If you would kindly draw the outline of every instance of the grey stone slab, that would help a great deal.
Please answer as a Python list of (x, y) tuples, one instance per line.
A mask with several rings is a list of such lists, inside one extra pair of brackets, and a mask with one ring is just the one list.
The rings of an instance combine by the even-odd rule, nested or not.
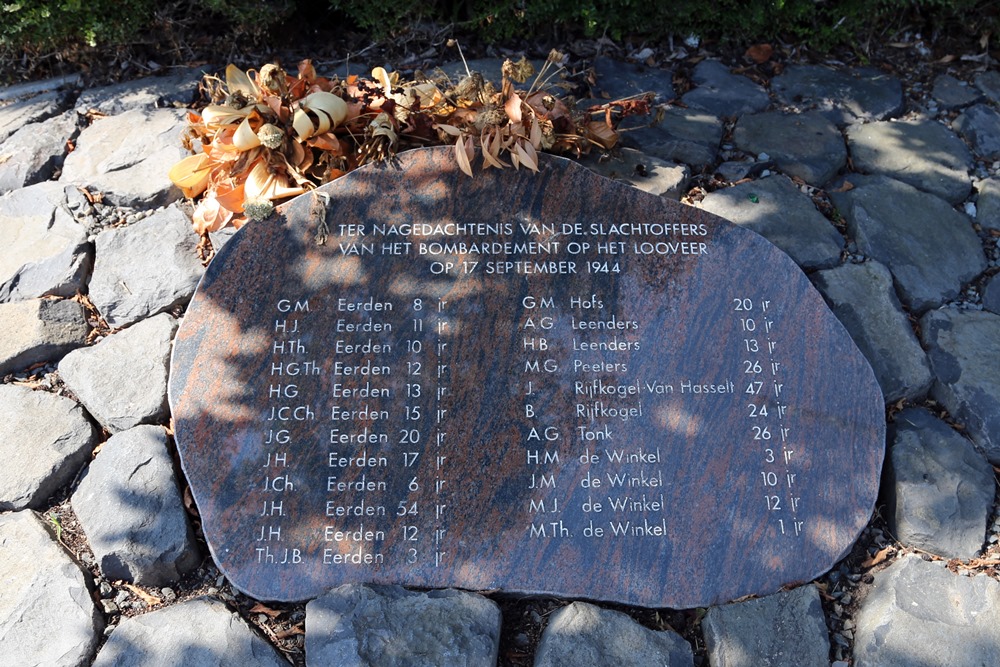
[(772, 79), (771, 89), (781, 103), (799, 109), (817, 109), (840, 126), (861, 120), (879, 120), (900, 115), (905, 107), (902, 85), (898, 78), (872, 68), (857, 68), (833, 69), (818, 65), (790, 65), (779, 75)]
[(760, 178), (765, 172), (775, 165), (769, 160), (763, 161), (759, 161), (752, 158), (742, 158), (737, 160), (729, 160), (718, 165), (714, 171), (714, 175), (731, 183), (736, 183), (746, 178)]
[(892, 277), (887, 268), (874, 260), (862, 264), (848, 264), (815, 273), (812, 279), (871, 365), (882, 389), (886, 403), (893, 403), (902, 398), (913, 400), (925, 396), (933, 381), (928, 360), (916, 337), (893, 289)]
[(624, 130), (620, 136), (621, 145), (641, 150), (649, 155), (670, 162), (687, 164), (697, 170), (703, 169), (715, 162), (723, 132), (722, 119), (702, 111), (672, 107), (664, 111), (658, 123), (648, 127), (639, 126), (650, 122), (648, 118), (636, 116), (632, 124), (623, 124)]
[[(346, 241), (315, 245), (316, 198), (310, 194), (279, 210), (279, 219), (244, 225), (210, 267), (175, 339), (170, 392), (177, 446), (218, 563), (236, 587), (262, 599), (303, 600), (363, 577), (391, 583), (597, 598), (650, 606), (702, 607), (819, 576), (851, 549), (875, 502), (884, 448), (884, 402), (870, 367), (795, 263), (762, 237), (708, 213), (607, 181), (569, 160), (540, 156), (541, 175), (508, 169), (462, 176), (450, 147), (400, 153), (396, 168), (365, 168), (329, 186), (331, 224), (366, 223), (365, 244), (378, 244), (408, 230), (383, 225), (402, 215), (416, 226), (458, 219), (467, 229), (448, 229), (448, 247), (382, 247), (399, 252), (356, 261)], [(398, 512), (399, 495), (434, 487), (390, 459), (343, 471), (299, 454), (299, 444), (341, 454), (388, 441), (405, 418), (403, 374), (419, 370), (398, 335), (425, 327), (421, 415), (433, 409), (435, 393), (450, 396), (448, 407), (450, 480), (496, 480), (440, 489), (449, 524), (447, 554), (410, 553), (412, 527), (430, 544), (437, 520), (421, 501), (418, 517)], [(767, 379), (788, 377), (795, 397), (794, 428), (809, 454), (792, 483), (822, 501), (822, 539), (812, 539), (806, 522), (796, 540), (791, 509), (770, 510), (759, 485), (765, 449), (746, 455), (754, 432), (748, 425), (747, 347)], [(556, 233), (561, 247), (520, 248), (521, 256), (575, 261), (559, 266), (495, 261), (481, 274), (433, 278), (430, 253), (445, 261), (457, 250), (502, 252), (509, 240), (553, 238)], [(558, 486), (543, 496), (530, 489), (536, 455), (519, 448), (546, 424), (591, 445), (589, 486), (604, 509), (600, 517), (590, 511), (579, 456), (539, 449), (535, 485)], [(314, 521), (321, 510), (383, 532), (384, 539), (346, 534), (333, 519), (326, 540)], [(539, 407), (527, 407), (511, 382), (548, 368)], [(406, 431), (422, 461), (435, 451), (433, 415)], [(464, 299), (439, 303), (422, 327), (411, 322), (438, 287)], [(780, 339), (769, 356), (765, 317), (778, 320)], [(767, 422), (775, 439), (780, 409), (769, 400)], [(369, 481), (363, 509), (353, 482), (364, 473)], [(692, 474), (708, 457), (724, 474)], [(431, 350), (433, 328), (451, 331), (437, 351)], [(289, 499), (281, 513), (260, 510), (278, 496)], [(585, 350), (618, 363), (583, 364)], [(285, 427), (291, 440), (285, 474), (282, 451)], [(549, 341), (521, 339), (537, 326)], [(722, 508), (720, 520), (706, 520), (706, 508)], [(451, 375), (436, 380), (433, 362)], [(754, 384), (750, 391), (784, 391)]]
[(982, 302), (984, 309), (996, 314), (1000, 314), (1000, 279), (995, 274), (985, 285), (982, 295)]
[(38, 362), (57, 360), (66, 353), (85, 344), (89, 329), (82, 304), (71, 300), (39, 300), (0, 304), (0, 320), (4, 325), (4, 332), (0, 340), (0, 377), (12, 371), (20, 370)]
[(0, 515), (0, 579), (3, 583), (3, 593), (0, 597), (0, 655), (4, 664), (13, 666), (82, 667), (89, 665), (99, 640), (103, 622), (93, 603), (88, 585), (88, 577), (56, 541), (39, 518), (31, 511)]
[(167, 445), (166, 432), (161, 426), (139, 426), (112, 436), (103, 446), (84, 474), (71, 499), (71, 503), (103, 573), (107, 579), (129, 581), (152, 586), (162, 586), (174, 582), (198, 565), (200, 560), (187, 519)]
[(574, 602), (551, 616), (535, 655), (534, 667), (601, 667), (609, 664), (618, 667), (643, 667), (650, 665), (669, 667), (688, 667), (694, 664), (691, 646), (673, 631), (656, 631), (643, 627), (627, 615), (617, 611), (607, 610), (582, 602)]
[(830, 196), (845, 220), (850, 234), (856, 241), (861, 252), (887, 266), (893, 275), (898, 294), (903, 304), (914, 311), (922, 312), (958, 296), (961, 286), (985, 270), (987, 263), (981, 244), (968, 217), (956, 211), (942, 199), (885, 176), (852, 175), (846, 180), (854, 187), (846, 191), (831, 191)]
[(1000, 178), (991, 177), (977, 182), (976, 187), (978, 193), (976, 222), (980, 224), (984, 229), (1000, 231)]
[(107, 115), (116, 115), (134, 109), (149, 109), (187, 106), (195, 100), (200, 82), (204, 72), (196, 67), (162, 76), (151, 76), (103, 87), (89, 89), (82, 92), (76, 101), (75, 108), (78, 113), (96, 112)]
[(198, 238), (192, 228), (190, 219), (178, 206), (171, 206), (131, 225), (107, 230), (97, 236), (94, 268), (89, 287), (91, 301), (112, 327), (122, 327), (187, 302), (193, 293), (204, 271), (196, 250)]
[(818, 212), (808, 196), (802, 192), (786, 176), (774, 175), (759, 180), (716, 191), (705, 196), (698, 206), (757, 232), (790, 255), (802, 268), (807, 270), (829, 267), (837, 263), (844, 244), (842, 238), (830, 222)]
[(47, 181), (0, 196), (0, 239), (4, 240), (5, 247), (0, 256), (0, 302), (23, 300), (46, 295), (71, 296), (81, 289), (92, 266), (93, 253), (84, 228), (75, 222), (65, 205), (65, 185)]
[(628, 98), (649, 92), (656, 93), (655, 102), (660, 103), (672, 100), (675, 96), (672, 80), (674, 74), (669, 70), (649, 67), (641, 64), (625, 62), (605, 57), (597, 57), (592, 64), (597, 79), (592, 91), (595, 97), (606, 100)]
[(734, 143), (741, 150), (756, 154), (766, 153), (785, 174), (799, 178), (812, 185), (821, 186), (831, 179), (846, 165), (847, 149), (842, 135), (835, 125), (819, 113), (809, 112), (798, 114), (788, 114), (780, 112), (767, 112), (759, 114), (747, 115), (739, 119), (734, 132)]
[(830, 648), (828, 631), (818, 592), (815, 586), (807, 585), (765, 597), (710, 608), (702, 623), (708, 657), (712, 667), (755, 667), (761, 665), (772, 667), (828, 667)]
[(92, 667), (160, 667), (167, 665), (190, 667), (287, 667), (287, 661), (243, 620), (219, 601), (203, 598), (198, 598), (137, 616), (122, 619), (96, 657)]
[(75, 350), (66, 355), (59, 364), (58, 371), (67, 385), (96, 419), (111, 433), (127, 430), (139, 424), (161, 421), (167, 417), (166, 389), (171, 340), (177, 328), (176, 319), (164, 313), (138, 323), (103, 340), (94, 346)]
[(495, 603), (481, 596), (452, 589), (412, 592), (397, 586), (371, 586), (348, 584), (332, 590), (306, 605), (306, 664), (310, 667), (333, 665), (340, 667), (494, 667), (498, 658), (501, 615)]
[(62, 90), (79, 85), (82, 78), (80, 74), (75, 73), (34, 81), (29, 81), (0, 88), (0, 102), (8, 102), (20, 100), (34, 100), (46, 94), (60, 92), (64, 95), (70, 96), (70, 91)]
[(942, 562), (927, 562), (915, 555), (907, 555), (875, 575), (874, 587), (863, 602), (856, 616), (854, 667), (979, 667), (1000, 664), (1000, 583), (987, 576), (961, 576), (948, 571)]
[(990, 160), (1000, 159), (1000, 113), (985, 104), (977, 104), (968, 108), (952, 122), (952, 126), (969, 144), (976, 155), (982, 158)]
[(970, 170), (973, 164), (972, 156), (964, 143), (949, 128), (935, 121), (917, 120), (913, 121), (888, 121), (854, 125), (846, 130), (854, 168), (859, 171), (886, 175), (942, 198), (952, 204), (963, 202), (971, 192)]
[(949, 74), (941, 74), (934, 79), (932, 86), (932, 96), (942, 108), (950, 110), (968, 106), (982, 100), (983, 96), (981, 91), (965, 82), (960, 80)]
[(975, 86), (991, 101), (995, 103), (1000, 102), (1000, 72), (990, 68), (990, 70), (977, 74), (974, 79)]
[(0, 194), (50, 179), (63, 162), (68, 149), (68, 142), (75, 137), (79, 130), (79, 118), (74, 112), (68, 111), (54, 118), (24, 126), (0, 144)]
[(995, 483), (992, 467), (971, 443), (942, 421), (923, 408), (909, 408), (896, 415), (894, 433), (890, 435), (888, 509), (893, 535), (903, 544), (947, 558), (970, 559), (976, 556), (983, 547), (989, 514), (992, 510), (995, 492)]
[(180, 190), (173, 186), (168, 177), (169, 168), (189, 153), (182, 146), (180, 137), (186, 126), (183, 111), (171, 109), (133, 109), (114, 116), (99, 118), (80, 133), (75, 150), (66, 157), (60, 181), (96, 189), (103, 193), (106, 200), (115, 205), (134, 207), (150, 207), (167, 204), (180, 198)]
[(0, 107), (0, 142), (4, 141), (12, 134), (28, 123), (36, 123), (55, 116), (66, 110), (68, 105), (65, 93), (51, 91), (20, 101), (15, 101)]
[(629, 148), (624, 148), (614, 152), (607, 159), (594, 153), (583, 157), (579, 162), (594, 172), (611, 179), (623, 181), (647, 193), (668, 198), (677, 201), (685, 193), (690, 176), (690, 171), (686, 166), (674, 164)]
[(966, 427), (971, 438), (985, 453), (990, 462), (1000, 465), (1000, 315), (983, 311), (962, 311), (947, 308), (927, 313), (920, 321), (921, 339), (928, 353), (935, 379), (931, 392), (932, 397), (946, 407), (951, 416)]
[(705, 60), (697, 64), (691, 77), (696, 87), (683, 95), (682, 100), (687, 106), (704, 110), (721, 117), (732, 117), (764, 110), (771, 102), (766, 90), (745, 76), (734, 74), (721, 62), (713, 60)]
[(0, 511), (21, 510), (26, 508), (41, 509), (44, 502), (60, 487), (71, 480), (83, 466), (96, 443), (96, 432), (78, 404), (70, 399), (43, 391), (33, 391), (25, 387), (14, 385), (0, 385), (0, 459), (5, 463), (0, 469)]

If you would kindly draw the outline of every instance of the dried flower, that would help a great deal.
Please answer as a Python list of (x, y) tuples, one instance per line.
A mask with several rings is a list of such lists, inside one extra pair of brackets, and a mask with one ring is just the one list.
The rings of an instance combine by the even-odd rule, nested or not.
[(533, 70), (526, 60), (504, 62), (500, 89), (474, 71), (455, 86), (445, 75), (429, 81), (421, 75), (408, 80), (379, 66), (373, 69), (369, 79), (350, 76), (343, 80), (320, 76), (310, 61), (300, 62), (295, 78), (273, 63), (248, 72), (229, 64), (223, 77), (206, 76), (205, 87), (213, 101), (201, 110), (188, 112), (189, 127), (185, 145), (195, 153), (174, 165), (169, 176), (185, 195), (197, 200), (194, 227), (201, 236), (227, 225), (238, 227), (250, 220), (261, 221), (273, 213), (275, 203), (308, 191), (370, 161), (390, 159), (397, 151), (416, 146), (452, 143), (460, 169), (471, 177), (476, 156), (481, 153), (483, 168), (539, 168), (537, 152), (543, 150), (579, 155), (596, 147), (610, 148), (618, 140), (617, 124), (628, 115), (649, 112), (650, 100), (644, 97), (613, 101), (576, 113), (553, 92), (548, 83), (561, 71), (562, 54), (553, 50), (528, 90), (515, 90), (515, 82), (524, 82)]

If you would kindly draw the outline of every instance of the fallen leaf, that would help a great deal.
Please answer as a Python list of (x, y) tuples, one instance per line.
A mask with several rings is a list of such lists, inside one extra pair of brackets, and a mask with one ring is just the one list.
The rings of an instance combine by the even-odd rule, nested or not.
[(186, 511), (193, 516), (198, 516), (198, 511), (193, 498), (191, 490), (189, 486), (185, 486), (183, 494), (183, 499), (182, 501)]
[(588, 139), (605, 149), (612, 149), (618, 140), (618, 133), (604, 121), (591, 121), (585, 125), (585, 134)]
[(538, 172), (537, 155), (530, 143), (522, 142), (515, 143), (515, 148), (520, 162), (534, 172)]
[(197, 197), (207, 188), (212, 165), (210, 164), (208, 156), (203, 152), (195, 155), (187, 156), (172, 166), (168, 174), (169, 179), (181, 190), (185, 197), (192, 198)]
[(745, 55), (756, 63), (761, 64), (769, 60), (772, 56), (774, 52), (774, 47), (770, 44), (756, 44), (749, 47), (746, 52)]
[(256, 85), (247, 73), (241, 70), (235, 64), (229, 64), (226, 69), (226, 73), (227, 88), (231, 95), (238, 92), (249, 98), (257, 97), (259, 91)]
[(511, 122), (516, 123), (520, 123), (522, 119), (521, 107), (522, 99), (515, 93), (507, 100), (504, 106), (504, 109)]
[(124, 583), (123, 586), (134, 593), (150, 607), (158, 605), (162, 603), (161, 598), (155, 596), (147, 593), (139, 588), (131, 584)]
[(277, 639), (284, 639), (294, 635), (304, 635), (305, 633), (304, 629), (300, 625), (296, 625), (284, 630), (279, 631), (273, 634)]
[(893, 552), (893, 548), (886, 546), (874, 555), (862, 562), (861, 567), (867, 569), (884, 562)]
[(269, 608), (263, 604), (258, 602), (248, 611), (251, 613), (261, 613), (266, 615), (270, 618), (273, 619), (283, 613), (282, 611)]
[(845, 192), (853, 189), (854, 188), (853, 184), (845, 180), (843, 184), (837, 189), (830, 190), (830, 192)]
[(224, 208), (216, 197), (208, 196), (199, 202), (192, 214), (192, 224), (195, 230), (200, 236), (222, 229), (233, 218), (233, 211)]
[(467, 138), (459, 137), (455, 145), (456, 160), (460, 169), (469, 177), (473, 177), (471, 164), (471, 160), (474, 154), (471, 138)]

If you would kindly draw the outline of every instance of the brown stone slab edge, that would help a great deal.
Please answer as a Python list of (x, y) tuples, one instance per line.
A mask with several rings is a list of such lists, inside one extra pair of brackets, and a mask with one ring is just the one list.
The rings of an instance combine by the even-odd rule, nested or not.
[[(677, 609), (711, 605), (813, 579), (846, 554), (873, 510), (884, 452), (884, 405), (871, 368), (798, 267), (762, 237), (704, 212), (603, 179), (568, 160), (542, 156), (539, 172), (487, 170), (470, 179), (457, 169), (450, 148), (401, 153), (391, 164), (365, 167), (322, 188), (330, 202), (308, 193), (284, 206), (269, 220), (247, 225), (218, 253), (198, 289), (175, 340), (169, 393), (178, 448), (213, 557), (234, 586), (259, 600), (305, 600), (348, 581), (545, 594)], [(331, 238), (316, 246), (317, 219), (325, 209)]]

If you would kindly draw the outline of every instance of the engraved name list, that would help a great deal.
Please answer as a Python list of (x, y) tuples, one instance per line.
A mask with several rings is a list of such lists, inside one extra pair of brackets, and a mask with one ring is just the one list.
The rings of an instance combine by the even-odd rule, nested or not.
[[(178, 443), (214, 556), (236, 585), (261, 598), (299, 600), (350, 580), (548, 593), (662, 606), (694, 606), (770, 590), (832, 563), (849, 547), (873, 505), (881, 456), (870, 445), (884, 427), (880, 394), (866, 363), (798, 268), (760, 237), (706, 214), (601, 182), (600, 198), (592, 193), (596, 178), (560, 161), (546, 162), (545, 184), (506, 175), (464, 182), (430, 150), (397, 179), (433, 172), (430, 190), (397, 189), (399, 198), (374, 204), (369, 197), (387, 174), (361, 171), (350, 188), (333, 185), (329, 240), (323, 247), (311, 243), (308, 196), (289, 204), (281, 221), (250, 225), (231, 241), (210, 268), (178, 336), (171, 387)], [(844, 488), (846, 477), (859, 475), (867, 481)], [(441, 190), (449, 203), (427, 201)]]

